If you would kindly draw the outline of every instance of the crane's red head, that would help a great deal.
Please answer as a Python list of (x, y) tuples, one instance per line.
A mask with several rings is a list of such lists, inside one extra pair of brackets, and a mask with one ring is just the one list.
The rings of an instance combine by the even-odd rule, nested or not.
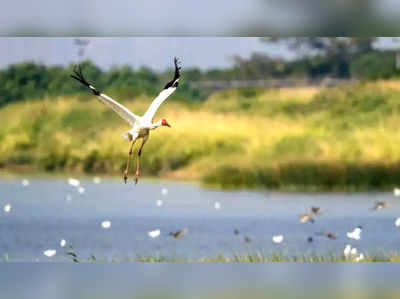
[(164, 119), (163, 118), (161, 122), (162, 126), (164, 126), (171, 127), (168, 122)]

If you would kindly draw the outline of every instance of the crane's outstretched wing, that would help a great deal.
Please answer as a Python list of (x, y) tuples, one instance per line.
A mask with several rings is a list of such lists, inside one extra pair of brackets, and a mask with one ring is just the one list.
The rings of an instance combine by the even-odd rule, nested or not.
[(175, 91), (178, 86), (178, 82), (180, 77), (180, 71), (181, 67), (179, 65), (180, 63), (176, 57), (174, 58), (175, 72), (174, 77), (172, 81), (168, 82), (164, 88), (156, 98), (155, 98), (150, 106), (146, 112), (143, 116), (143, 119), (145, 119), (151, 122), (153, 118), (160, 105)]
[(99, 100), (116, 112), (116, 113), (130, 124), (133, 126), (133, 125), (139, 118), (138, 116), (133, 113), (127, 108), (103, 93), (101, 93), (94, 87), (89, 83), (87, 82), (82, 73), (81, 67), (79, 65), (78, 68), (74, 67), (74, 75), (70, 76), (75, 79), (81, 83), (89, 88), (93, 93), (95, 95), (99, 97)]

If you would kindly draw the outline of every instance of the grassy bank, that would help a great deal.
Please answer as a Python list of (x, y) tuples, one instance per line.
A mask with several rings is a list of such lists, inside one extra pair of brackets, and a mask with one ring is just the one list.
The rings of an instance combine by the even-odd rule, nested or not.
[[(201, 180), (208, 185), (225, 188), (268, 188), (290, 190), (354, 190), (385, 189), (400, 184), (400, 135), (397, 130), (400, 119), (400, 81), (383, 81), (379, 82), (328, 88), (258, 89), (250, 88), (227, 90), (212, 94), (204, 103), (186, 104), (172, 99), (162, 106), (156, 117), (168, 119), (173, 128), (161, 128), (151, 133), (150, 141), (146, 144), (142, 157), (142, 170), (144, 175), (187, 180)], [(0, 110), (0, 166), (2, 171), (19, 172), (26, 170), (53, 172), (111, 174), (120, 175), (126, 161), (128, 144), (120, 135), (130, 128), (113, 112), (92, 97), (85, 94), (68, 97), (49, 98), (4, 106)], [(152, 99), (142, 96), (123, 103), (138, 114), (143, 113)]]
[(294, 256), (285, 255), (278, 252), (266, 255), (259, 252), (247, 254), (236, 254), (229, 256), (223, 255), (221, 254), (215, 257), (184, 258), (163, 256), (140, 256), (110, 259), (97, 257), (94, 255), (88, 258), (83, 258), (73, 250), (67, 252), (66, 257), (65, 258), (77, 263), (82, 262), (133, 262), (160, 263), (164, 262), (173, 263), (187, 262), (200, 263), (212, 263), (216, 262), (231, 263), (244, 263), (276, 262), (400, 262), (400, 256), (398, 252), (383, 253), (370, 255), (364, 253), (364, 258), (358, 261), (356, 256), (351, 257), (347, 257), (342, 254), (329, 254), (325, 255), (309, 254)]

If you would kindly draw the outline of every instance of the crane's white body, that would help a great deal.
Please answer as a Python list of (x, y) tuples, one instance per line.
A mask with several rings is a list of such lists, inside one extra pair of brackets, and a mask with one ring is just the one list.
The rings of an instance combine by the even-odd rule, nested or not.
[[(153, 124), (153, 119), (155, 114), (162, 103), (176, 90), (176, 86), (172, 85), (170, 87), (163, 89), (157, 97), (153, 101), (143, 116), (139, 116), (130, 111), (130, 110), (116, 101), (110, 97), (102, 93), (98, 95), (99, 100), (116, 112), (119, 116), (129, 123), (132, 127), (129, 131), (123, 134), (124, 139), (130, 141), (135, 140), (139, 138), (148, 138), (150, 130), (157, 128), (162, 125), (161, 120)], [(91, 84), (88, 88), (95, 90)], [(180, 80), (178, 79), (174, 82), (176, 83)]]

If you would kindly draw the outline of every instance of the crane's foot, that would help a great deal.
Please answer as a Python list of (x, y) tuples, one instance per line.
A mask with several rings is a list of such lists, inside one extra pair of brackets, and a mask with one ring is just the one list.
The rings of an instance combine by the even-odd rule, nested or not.
[(138, 182), (139, 176), (139, 172), (136, 172), (135, 179), (134, 178), (135, 186)]
[(128, 171), (126, 170), (125, 169), (123, 177), (125, 184), (127, 183), (128, 175)]

